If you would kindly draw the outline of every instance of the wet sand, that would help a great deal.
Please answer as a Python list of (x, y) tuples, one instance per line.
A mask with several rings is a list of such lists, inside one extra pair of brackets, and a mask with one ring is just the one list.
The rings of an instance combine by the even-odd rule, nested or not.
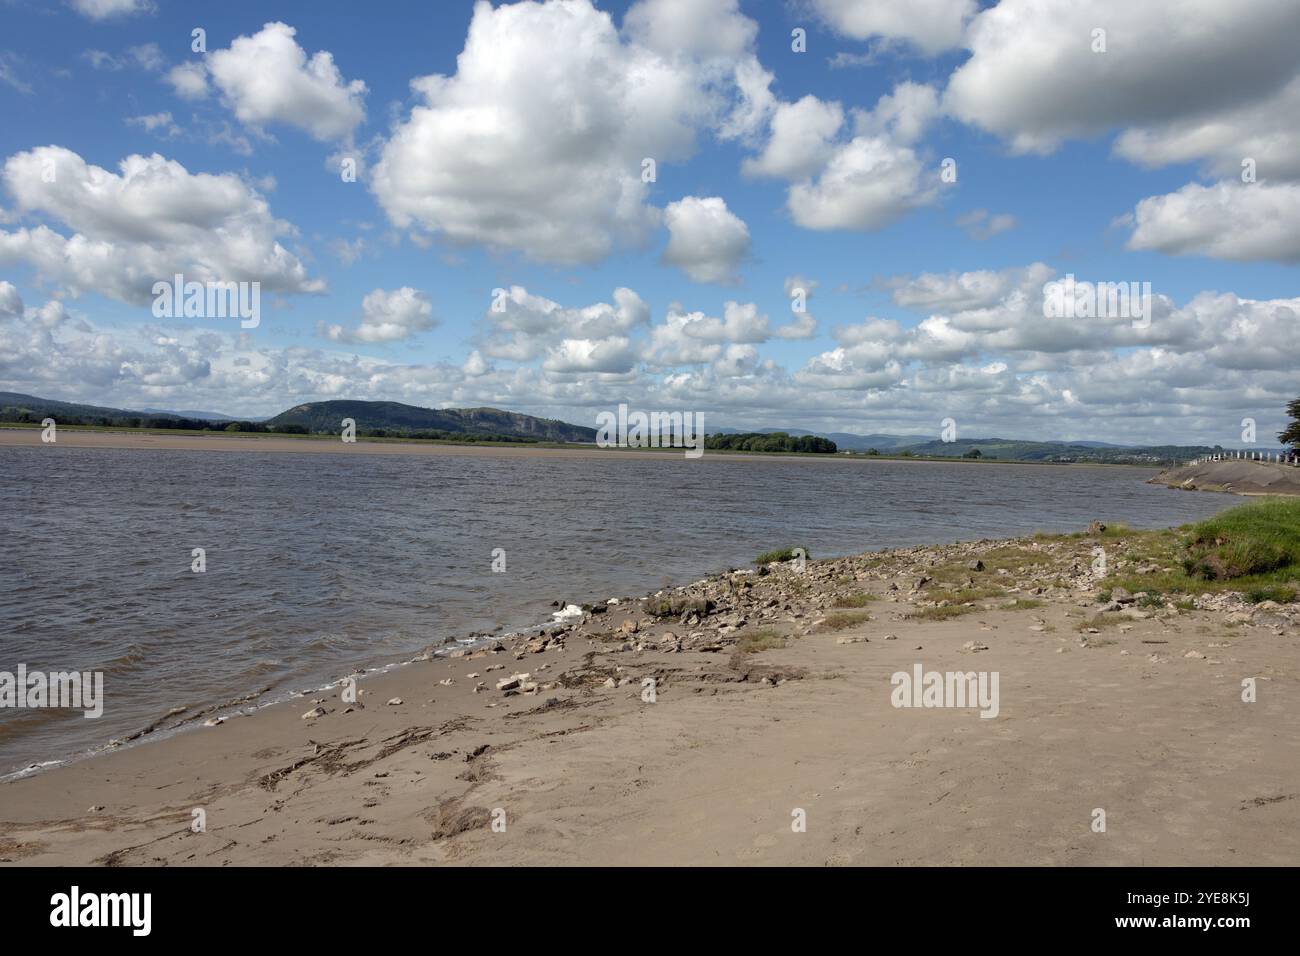
[[(1090, 576), (1089, 538), (956, 545), (781, 566), (768, 575), (729, 573), (643, 602), (627, 599), (535, 638), (495, 644), (456, 658), (419, 661), (359, 682), (361, 707), (347, 704), (336, 689), (0, 785), (0, 862), (27, 864), (637, 864), (1300, 865), (1299, 607), (1206, 596), (1193, 610), (1128, 602), (1102, 612)], [(999, 713), (987, 720), (974, 708), (895, 708), (891, 674), (924, 669), (999, 673)], [(981, 559), (990, 567), (969, 571), (970, 580), (994, 593), (949, 621), (907, 616), (938, 611), (920, 579)], [(876, 598), (846, 612), (834, 606), (864, 591)], [(1256, 679), (1257, 701), (1241, 701), (1244, 678)], [(1125, 561), (1124, 546), (1108, 542), (1112, 562)], [(1106, 832), (1092, 830), (1098, 808), (1106, 812)], [(1043, 602), (1011, 611), (1011, 600)]]

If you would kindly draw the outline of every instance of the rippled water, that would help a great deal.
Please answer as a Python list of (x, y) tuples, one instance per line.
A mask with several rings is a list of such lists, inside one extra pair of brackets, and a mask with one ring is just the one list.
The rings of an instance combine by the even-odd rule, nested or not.
[[(817, 557), (899, 546), (1082, 528), (1094, 517), (1152, 528), (1196, 520), (1234, 503), (1228, 496), (1182, 492), (1143, 484), (1151, 472), (1139, 469), (792, 459), (760, 462), (707, 454), (700, 460), (587, 459), (461, 455), (398, 456), (56, 448), (0, 447), (0, 670), (104, 670), (106, 709), (98, 721), (69, 710), (0, 710), (0, 772), (67, 756), (140, 729), (175, 706), (221, 703), (266, 686), (281, 694), (481, 630), (521, 628), (548, 619), (551, 602), (634, 595), (747, 562), (774, 545), (803, 544)], [(191, 573), (191, 548), (206, 548), (207, 572)], [(494, 548), (506, 549), (507, 572), (491, 573)]]

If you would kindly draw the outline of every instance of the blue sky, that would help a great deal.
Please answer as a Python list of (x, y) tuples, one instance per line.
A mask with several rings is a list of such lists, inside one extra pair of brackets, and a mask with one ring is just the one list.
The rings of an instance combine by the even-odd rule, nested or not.
[[(1295, 122), (1300, 56), (1269, 40), (1300, 24), (1291, 5), (1258, 0), (1245, 26), (1197, 0), (1161, 0), (1135, 12), (1120, 2), (975, 5), (972, 0), (642, 3), (471, 4), (5, 0), (0, 3), (0, 388), (95, 403), (269, 414), (301, 401), (349, 397), (449, 406), (491, 404), (588, 423), (610, 405), (703, 411), (712, 424), (930, 433), (951, 415), (964, 435), (1239, 444), (1242, 417), (1254, 417), (1268, 442), (1294, 389), (1300, 213)], [(173, 268), (207, 279), (262, 281), (263, 318), (244, 336), (229, 319), (155, 319), (143, 288)], [(1149, 282), (1157, 300), (1149, 329), (1082, 318), (1056, 330), (1041, 315), (1042, 284), (1070, 272), (1083, 281)], [(791, 277), (812, 288), (813, 327), (796, 328), (787, 289)], [(636, 157), (658, 152), (656, 182), (640, 185)], [(358, 182), (342, 182), (337, 161), (351, 155), (362, 165)], [(489, 312), (494, 288), (515, 289), (505, 315)], [(1204, 23), (1217, 47), (1168, 22)], [(1241, 183), (1239, 155), (1258, 162), (1258, 181)], [(207, 54), (191, 52), (192, 28), (205, 29)], [(429, 94), (410, 85), (428, 76), (448, 77)], [(943, 159), (957, 160), (956, 183), (939, 180)], [(806, 52), (790, 49), (793, 29), (806, 30)], [(472, 18), (486, 42), (467, 50)], [(44, 163), (59, 167), (57, 183), (40, 180)], [(1107, 49), (1093, 50), (1095, 27), (1106, 29)]]

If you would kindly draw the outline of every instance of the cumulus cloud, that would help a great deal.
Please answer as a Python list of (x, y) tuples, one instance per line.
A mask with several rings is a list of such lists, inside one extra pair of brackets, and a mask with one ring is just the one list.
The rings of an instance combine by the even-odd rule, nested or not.
[(432, 304), (425, 293), (408, 286), (392, 290), (375, 289), (363, 298), (360, 325), (350, 329), (338, 324), (328, 325), (323, 323), (318, 327), (320, 334), (329, 339), (342, 342), (384, 343), (404, 340), (420, 332), (432, 329), (435, 325)]
[(324, 282), (309, 277), (305, 265), (276, 239), (294, 233), (293, 226), (274, 218), (264, 198), (235, 174), (190, 173), (183, 165), (157, 154), (128, 156), (120, 162), (118, 174), (86, 162), (80, 155), (63, 147), (47, 146), (9, 156), (1, 174), (19, 217), (61, 222), (70, 232), (60, 234), (45, 223), (0, 232), (0, 263), (26, 263), (42, 278), (78, 295), (91, 290), (124, 302), (140, 304), (150, 301), (152, 284), (180, 272), (193, 281), (260, 281), (265, 292), (322, 292)]
[(931, 86), (906, 82), (880, 98), (871, 110), (854, 110), (851, 135), (845, 132), (845, 115), (840, 103), (826, 102), (809, 95), (794, 103), (780, 103), (772, 112), (768, 141), (758, 156), (745, 160), (741, 171), (753, 176), (772, 176), (790, 180), (786, 206), (797, 225), (816, 230), (845, 229), (874, 230), (885, 227), (910, 211), (933, 203), (939, 195), (938, 169), (928, 170), (912, 146), (940, 114), (937, 91)]
[[(198, 404), (245, 414), (269, 414), (310, 398), (384, 399), (436, 406), (494, 405), (576, 421), (591, 421), (592, 410), (624, 399), (642, 407), (705, 409), (715, 422), (745, 426), (780, 425), (832, 430), (937, 431), (940, 419), (957, 413), (965, 433), (1133, 441), (1235, 441), (1242, 415), (1258, 418), (1262, 435), (1281, 423), (1281, 408), (1294, 394), (1294, 369), (1300, 360), (1300, 338), (1290, 334), (1300, 313), (1300, 299), (1253, 300), (1228, 293), (1202, 293), (1182, 306), (1164, 300), (1143, 340), (1123, 325), (1077, 320), (1085, 347), (1055, 352), (1034, 351), (1041, 343), (1009, 337), (1033, 332), (1033, 310), (1016, 305), (1012, 289), (1000, 324), (970, 325), (961, 314), (935, 315), (910, 328), (897, 321), (874, 320), (835, 329), (836, 346), (813, 357), (792, 374), (761, 354), (760, 343), (725, 340), (752, 336), (745, 321), (710, 320), (702, 325), (709, 337), (677, 336), (695, 350), (674, 367), (637, 362), (639, 323), (624, 333), (600, 334), (628, 323), (611, 305), (566, 310), (560, 328), (531, 365), (497, 365), (479, 348), (460, 363), (393, 361), (340, 350), (271, 346), (234, 333), (181, 326), (106, 329), (75, 321), (31, 321), (0, 321), (0, 382), (13, 390), (129, 407)], [(687, 325), (703, 317), (678, 310), (663, 325)], [(15, 292), (0, 286), (0, 301), (13, 307)]]
[(742, 220), (729, 211), (724, 200), (718, 197), (687, 197), (667, 205), (664, 216), (670, 239), (663, 254), (664, 262), (682, 269), (696, 282), (728, 284), (737, 282), (736, 269), (750, 249), (749, 229)]
[(812, 176), (827, 163), (833, 153), (833, 142), (844, 121), (843, 109), (838, 102), (824, 102), (811, 94), (793, 103), (781, 103), (775, 108), (770, 123), (770, 137), (760, 155), (744, 159), (741, 170), (747, 175), (799, 180)]
[(295, 39), (296, 28), (281, 22), (270, 22), (254, 35), (237, 37), (227, 49), (213, 50), (204, 61), (178, 66), (167, 77), (179, 95), (193, 99), (206, 95), (209, 77), (240, 122), (257, 130), (270, 123), (281, 123), (302, 129), (319, 141), (347, 139), (365, 118), (364, 99), (367, 89), (362, 80), (345, 81), (329, 51), (319, 51), (309, 56)]
[(632, 289), (618, 288), (614, 290), (612, 303), (599, 302), (583, 307), (567, 307), (547, 298), (529, 293), (523, 286), (513, 286), (485, 312), (477, 349), (486, 356), (517, 362), (528, 362), (551, 353), (559, 354), (556, 363), (575, 362), (578, 356), (585, 355), (591, 360), (608, 361), (612, 355), (625, 355), (629, 333), (649, 322), (649, 306)]
[(1132, 216), (1133, 230), (1127, 246), (1133, 249), (1153, 250), (1176, 255), (1192, 254), (1239, 261), (1270, 260), (1288, 263), (1300, 262), (1300, 183), (1244, 183), (1225, 181), (1208, 186), (1191, 183), (1172, 193), (1140, 200)]
[(0, 280), (0, 316), (10, 318), (23, 316), (24, 311), (23, 301), (16, 287), (11, 283), (5, 280)]
[(938, 170), (925, 170), (920, 159), (911, 148), (897, 145), (884, 138), (856, 137), (837, 151), (815, 180), (793, 184), (789, 190), (788, 207), (794, 221), (805, 228), (820, 230), (843, 229), (877, 230), (894, 222), (910, 211), (931, 204), (938, 197)]
[(933, 55), (961, 44), (965, 24), (978, 8), (975, 0), (812, 0), (812, 7), (820, 19), (839, 35), (858, 40), (881, 38), (909, 43), (928, 55)]
[(207, 70), (202, 62), (182, 63), (174, 67), (165, 75), (165, 79), (177, 95), (186, 100), (198, 100), (206, 98), (210, 93)]
[[(395, 128), (372, 171), (371, 187), (394, 226), (437, 234), (453, 242), (521, 252), (534, 260), (571, 265), (599, 260), (617, 247), (642, 243), (659, 222), (659, 212), (648, 203), (649, 185), (641, 180), (644, 158), (661, 165), (685, 159), (694, 151), (698, 131), (718, 128), (738, 137), (764, 116), (767, 75), (747, 56), (735, 59), (752, 42), (754, 28), (733, 3), (641, 2), (630, 8), (621, 34), (610, 16), (583, 0), (553, 0), (547, 4), (476, 5), (455, 75), (421, 77), (411, 84), (422, 101)], [(742, 74), (749, 98), (736, 92)]]
[[(945, 107), (958, 118), (1007, 139), (1017, 151), (1049, 152), (1067, 137), (1092, 136), (1122, 127), (1149, 128), (1148, 137), (1130, 140), (1125, 147), (1130, 156), (1190, 128), (1209, 128), (1222, 116), (1239, 118), (1282, 90), (1300, 71), (1291, 38), (1300, 30), (1300, 6), (1268, 0), (1248, 0), (1228, 6), (1214, 0), (1155, 0), (1137, 4), (1122, 0), (1098, 0), (1083, 5), (1068, 0), (1003, 0), (975, 16), (965, 37), (972, 56), (951, 75), (945, 96)], [(1092, 30), (1106, 30), (1106, 53), (1093, 53)], [(1286, 114), (1278, 114), (1269, 126), (1287, 127)], [(1196, 29), (1170, 28), (1172, 24), (1196, 24)]]

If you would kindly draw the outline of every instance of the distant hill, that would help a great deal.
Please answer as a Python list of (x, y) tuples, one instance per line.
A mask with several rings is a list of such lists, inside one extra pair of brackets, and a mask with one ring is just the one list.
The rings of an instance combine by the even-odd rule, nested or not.
[(264, 421), (265, 417), (256, 417), (250, 418), (208, 411), (186, 410), (172, 410), (152, 408), (144, 408), (139, 411), (147, 414), (171, 417), (179, 417), (210, 421)]
[(0, 392), (0, 422), (38, 423), (48, 416), (65, 425), (172, 428), (190, 430), (221, 428), (232, 431), (295, 433), (339, 433), (343, 418), (354, 418), (359, 435), (482, 440), (491, 439), (522, 441), (595, 442), (596, 429), (492, 408), (481, 408), (437, 410), (391, 402), (349, 401), (328, 401), (298, 405), (269, 419), (208, 418), (208, 413), (134, 410), (67, 402), (11, 392)]
[[(67, 402), (11, 392), (0, 392), (0, 422), (38, 423), (47, 416), (63, 424), (204, 430), (215, 428), (229, 431), (338, 434), (343, 418), (355, 419), (359, 436), (431, 438), (472, 441), (490, 440), (594, 443), (596, 429), (494, 408), (433, 409), (393, 402), (336, 400), (300, 404), (268, 419), (231, 419), (212, 412), (168, 412), (155, 409), (134, 410)], [(839, 451), (865, 452), (873, 449), (884, 455), (963, 457), (978, 449), (980, 457), (1004, 460), (1154, 464), (1184, 461), (1222, 451), (1222, 447), (1166, 445), (1127, 446), (1095, 441), (1054, 442), (1028, 441), (995, 437), (944, 442), (919, 435), (865, 434), (765, 428), (745, 431), (749, 435), (785, 432), (793, 436), (811, 435), (830, 440)], [(737, 435), (741, 430), (726, 427), (709, 429), (710, 435)], [(1277, 451), (1256, 446), (1257, 451)]]
[(984, 439), (960, 439), (949, 442), (934, 440), (894, 449), (892, 453), (907, 452), (919, 456), (962, 457), (978, 449), (980, 457), (1007, 460), (1072, 462), (1095, 462), (1156, 464), (1190, 459), (1217, 450), (1208, 446), (1124, 446), (1093, 442), (1037, 442), (993, 437)]
[(172, 414), (154, 414), (111, 407), (66, 402), (18, 393), (0, 392), (0, 421), (19, 422), (39, 422), (46, 417), (51, 417), (63, 424), (116, 424), (126, 422), (180, 417)]
[(265, 425), (274, 428), (280, 426), (301, 426), (310, 432), (338, 432), (343, 418), (353, 418), (359, 433), (383, 432), (394, 435), (436, 431), (445, 433), (482, 436), (504, 436), (541, 441), (566, 442), (595, 442), (596, 428), (575, 425), (552, 419), (545, 419), (488, 407), (461, 409), (432, 409), (392, 402), (333, 400), (299, 405), (266, 420)]

